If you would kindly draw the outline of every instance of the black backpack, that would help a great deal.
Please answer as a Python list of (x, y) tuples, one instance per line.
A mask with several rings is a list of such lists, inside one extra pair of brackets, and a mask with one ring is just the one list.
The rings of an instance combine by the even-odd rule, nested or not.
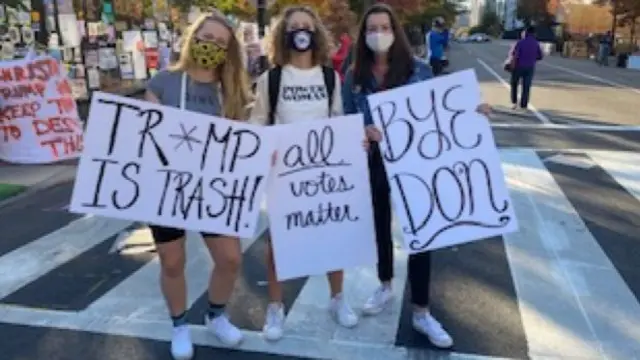
[[(279, 95), (281, 82), (282, 68), (283, 67), (277, 66), (268, 71), (268, 84), (269, 106), (268, 125), (275, 125), (275, 116)], [(336, 84), (335, 77), (335, 70), (329, 67), (323, 66), (322, 68), (325, 85), (328, 93), (328, 97), (329, 115), (331, 112), (334, 92)]]

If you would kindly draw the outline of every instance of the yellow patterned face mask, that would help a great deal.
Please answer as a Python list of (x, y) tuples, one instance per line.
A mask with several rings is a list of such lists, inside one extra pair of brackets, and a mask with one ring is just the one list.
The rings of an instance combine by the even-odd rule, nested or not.
[(226, 55), (226, 50), (214, 42), (194, 39), (191, 45), (191, 56), (195, 63), (200, 67), (206, 69), (215, 69), (225, 61)]

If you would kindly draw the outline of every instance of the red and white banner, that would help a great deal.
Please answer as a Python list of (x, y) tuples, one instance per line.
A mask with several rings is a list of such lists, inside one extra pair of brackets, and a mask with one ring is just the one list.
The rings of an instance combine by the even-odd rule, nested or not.
[(64, 70), (54, 58), (48, 56), (27, 60), (12, 61), (0, 63), (0, 160), (15, 163), (33, 164), (48, 163), (77, 158), (83, 148), (83, 127), (78, 115), (76, 103), (71, 91), (71, 87)]

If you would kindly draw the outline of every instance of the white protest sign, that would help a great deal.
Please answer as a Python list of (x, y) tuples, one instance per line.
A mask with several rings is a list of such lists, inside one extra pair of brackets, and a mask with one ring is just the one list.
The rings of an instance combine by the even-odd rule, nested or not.
[(8, 162), (30, 164), (49, 163), (76, 158), (83, 149), (83, 126), (79, 118), (70, 83), (64, 74), (64, 70), (54, 58), (47, 56), (33, 59), (4, 62), (0, 64), (0, 159)]
[(499, 156), (488, 119), (475, 111), (481, 101), (479, 85), (474, 70), (467, 70), (454, 74), (372, 95), (368, 97), (374, 121), (383, 134), (383, 140), (380, 144), (397, 215), (402, 226), (405, 245), (411, 253), (418, 253), (516, 231), (518, 226), (513, 207), (505, 182)]
[(278, 155), (276, 164), (271, 176), (267, 199), (271, 235), (277, 276), (279, 280), (322, 274), (330, 271), (366, 265), (374, 265), (377, 261), (374, 226), (367, 157), (362, 145), (364, 137), (363, 115), (353, 115), (278, 126)]
[(190, 230), (244, 237), (253, 237), (271, 165), (271, 157), (275, 147), (274, 137), (268, 134), (270, 129), (169, 107), (119, 96), (97, 92), (93, 94), (86, 135), (86, 148), (81, 158), (70, 207), (71, 211), (144, 222)]

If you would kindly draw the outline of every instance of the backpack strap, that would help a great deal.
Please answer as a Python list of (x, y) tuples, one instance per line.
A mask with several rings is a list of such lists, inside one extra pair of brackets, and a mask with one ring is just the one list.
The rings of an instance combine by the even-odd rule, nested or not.
[(268, 88), (269, 106), (268, 121), (268, 125), (275, 125), (275, 116), (277, 108), (281, 82), (282, 68), (283, 67), (277, 66), (268, 71)]
[(323, 75), (328, 97), (328, 101), (329, 109), (328, 115), (331, 116), (331, 111), (332, 111), (334, 91), (336, 86), (336, 81), (335, 70), (330, 67), (322, 66)]

